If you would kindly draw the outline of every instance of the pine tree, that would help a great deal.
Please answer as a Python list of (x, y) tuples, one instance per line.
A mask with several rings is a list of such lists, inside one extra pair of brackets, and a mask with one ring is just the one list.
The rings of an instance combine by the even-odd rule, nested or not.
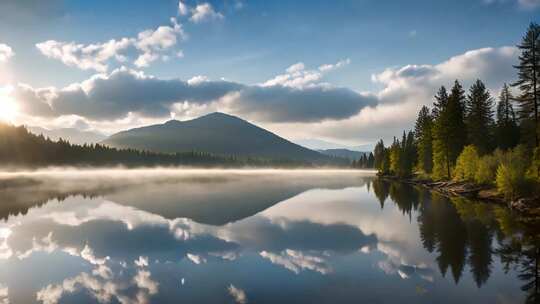
[(436, 97), (437, 101), (435, 105), (438, 109), (437, 116), (433, 130), (433, 135), (434, 139), (433, 146), (434, 177), (438, 179), (444, 178), (451, 179), (451, 172), (457, 158), (465, 145), (467, 136), (464, 120), (465, 94), (461, 84), (456, 80), (450, 94), (447, 99), (443, 99), (446, 96), (438, 94)]
[(485, 154), (491, 151), (493, 146), (493, 138), (492, 133), (494, 124), (493, 117), (493, 101), (489, 92), (481, 80), (477, 80), (470, 88), (466, 103), (466, 121), (468, 138), (468, 142), (474, 145), (480, 154), (481, 155)]
[(504, 150), (515, 147), (519, 142), (519, 129), (517, 124), (514, 110), (511, 101), (513, 98), (511, 93), (507, 84), (505, 83), (499, 97), (499, 102), (498, 102), (496, 115), (497, 119), (495, 133), (497, 141), (497, 147)]
[(517, 99), (519, 103), (519, 114), (522, 127), (524, 127), (524, 133), (534, 138), (534, 145), (539, 147), (538, 125), (539, 121), (540, 77), (540, 26), (535, 23), (531, 23), (521, 43), (517, 46), (521, 51), (519, 58), (519, 64), (514, 68), (518, 69), (518, 80), (512, 85), (519, 88), (521, 93)]
[(428, 107), (427, 106), (423, 106), (419, 113), (415, 126), (415, 134), (417, 145), (417, 161), (419, 170), (420, 170), (428, 174), (432, 173), (433, 163), (433, 153), (432, 144), (433, 138), (432, 136), (433, 120)]
[(432, 117), (434, 120), (438, 118), (440, 113), (443, 108), (445, 108), (448, 102), (448, 94), (446, 88), (443, 86), (441, 86), (435, 96), (435, 101), (433, 105), (432, 113)]
[(385, 148), (383, 140), (382, 139), (375, 145), (373, 155), (374, 153), (374, 168), (378, 170), (381, 173), (387, 173), (384, 171), (385, 153)]

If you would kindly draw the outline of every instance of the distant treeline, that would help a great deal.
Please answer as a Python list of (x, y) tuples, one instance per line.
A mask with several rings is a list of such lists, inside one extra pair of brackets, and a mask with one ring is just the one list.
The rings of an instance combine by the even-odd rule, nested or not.
[(431, 109), (425, 106), (419, 112), (414, 131), (404, 132), (401, 141), (395, 138), (390, 146), (386, 148), (382, 140), (377, 143), (374, 150), (375, 166), (381, 174), (408, 177), (414, 174), (436, 180), (454, 180), (467, 181), (479, 184), (495, 184), (500, 192), (512, 199), (538, 191), (540, 183), (539, 112), (540, 92), (540, 26), (532, 22), (518, 47), (521, 52), (517, 69), (517, 81), (511, 85), (519, 91), (519, 96), (513, 96), (509, 86), (505, 84), (500, 93), (496, 108), (493, 98), (482, 81), (478, 80), (470, 87), (467, 94), (457, 79), (449, 93), (443, 85), (436, 94), (434, 103)]
[(364, 153), (358, 160), (353, 160), (352, 162), (352, 166), (353, 168), (364, 169), (370, 169), (374, 168), (375, 160), (374, 156), (372, 152), (368, 154)]
[(287, 159), (270, 159), (250, 157), (223, 156), (202, 152), (186, 152), (170, 154), (136, 150), (132, 149), (118, 149), (99, 144), (81, 145), (72, 144), (62, 139), (54, 141), (41, 135), (32, 134), (23, 126), (17, 127), (0, 123), (0, 167), (26, 167), (31, 168), (47, 166), (114, 166), (121, 165), (129, 167), (144, 166), (167, 166), (230, 167), (252, 166), (263, 167), (303, 167), (314, 166), (311, 163)]

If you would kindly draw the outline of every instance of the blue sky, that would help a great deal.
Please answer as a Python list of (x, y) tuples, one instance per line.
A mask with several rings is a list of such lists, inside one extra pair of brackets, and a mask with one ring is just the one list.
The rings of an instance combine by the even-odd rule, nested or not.
[[(303, 70), (316, 70), (325, 64), (347, 63), (326, 72), (309, 85), (326, 85), (366, 94), (367, 99), (351, 113), (326, 116), (314, 113), (305, 119), (298, 115), (267, 115), (262, 111), (274, 111), (268, 107), (292, 104), (296, 99), (288, 98), (270, 103), (266, 100), (261, 101), (266, 107), (254, 109), (261, 104), (252, 100), (268, 93), (250, 94), (250, 104), (230, 107), (207, 106), (216, 100), (195, 101), (178, 99), (184, 109), (194, 107), (198, 110), (178, 111), (176, 117), (185, 118), (213, 110), (227, 110), (261, 124), (291, 139), (316, 138), (353, 145), (372, 142), (379, 136), (387, 138), (398, 130), (410, 126), (418, 107), (431, 101), (421, 100), (416, 105), (404, 104), (400, 109), (411, 112), (407, 117), (400, 117), (400, 124), (378, 122), (382, 106), (395, 106), (407, 98), (385, 102), (384, 93), (397, 88), (392, 84), (399, 70), (410, 65), (428, 65), (437, 71), (437, 65), (473, 50), (491, 48), (491, 53), (471, 54), (482, 58), (470, 61), (488, 60), (488, 65), (497, 65), (508, 56), (511, 63), (518, 53), (499, 49), (517, 44), (530, 22), (540, 20), (540, 0), (394, 1), (349, 0), (339, 1), (260, 1), (248, 0), (184, 1), (187, 10), (184, 15), (179, 13), (179, 1), (65, 1), (55, 0), (45, 3), (29, 0), (20, 1), (8, 0), (0, 6), (0, 43), (10, 47), (14, 55), (0, 65), (0, 86), (15, 87), (11, 100), (22, 105), (31, 103), (17, 89), (19, 82), (31, 86), (33, 91), (46, 87), (60, 90), (73, 83), (81, 83), (97, 73), (108, 74), (121, 67), (161, 79), (180, 79), (186, 81), (199, 74), (212, 81), (224, 80), (244, 86), (256, 86), (284, 73), (292, 64), (303, 63)], [(97, 70), (63, 62), (66, 54), (54, 57), (35, 46), (51, 39), (57, 42), (87, 45), (104, 43), (110, 40), (133, 39), (144, 30), (155, 30), (160, 26), (169, 26), (178, 38), (172, 46), (151, 49), (153, 56), (162, 56), (143, 67), (133, 65), (134, 59), (144, 51), (126, 48), (122, 55), (135, 58), (124, 61), (113, 59), (102, 62), (107, 69)], [(54, 115), (28, 115), (18, 118), (17, 122), (39, 124), (49, 127), (75, 120), (83, 120), (89, 128), (113, 133), (115, 124), (124, 127), (168, 119), (154, 115), (148, 116), (134, 108), (121, 115), (104, 120), (86, 116), (71, 104), (70, 110), (56, 111)], [(372, 119), (376, 128), (388, 130), (383, 132), (360, 128), (358, 137), (339, 131), (340, 125), (347, 129), (360, 111), (364, 111), (363, 120)], [(471, 73), (466, 66), (460, 66), (465, 83), (471, 78), (493, 76), (482, 74), (491, 71), (482, 65)], [(502, 81), (511, 81), (512, 75), (500, 75), (487, 86), (496, 91)], [(334, 133), (328, 132), (289, 132), (291, 125), (300, 130), (335, 129)], [(445, 75), (437, 79), (447, 80), (458, 67), (440, 67)], [(332, 109), (333, 96), (328, 100), (321, 98), (319, 102), (328, 104), (318, 110)], [(193, 19), (196, 9), (205, 5), (197, 22)], [(385, 72), (395, 71), (392, 79), (381, 77), (375, 80)], [(114, 120), (125, 120), (130, 111), (131, 119), (123, 125)], [(182, 30), (174, 31), (171, 16)], [(424, 96), (433, 95), (428, 85)], [(403, 90), (391, 96), (407, 93)], [(19, 106), (19, 112), (24, 112), (24, 106)], [(303, 109), (293, 108), (290, 113)], [(175, 56), (181, 51), (183, 56)]]

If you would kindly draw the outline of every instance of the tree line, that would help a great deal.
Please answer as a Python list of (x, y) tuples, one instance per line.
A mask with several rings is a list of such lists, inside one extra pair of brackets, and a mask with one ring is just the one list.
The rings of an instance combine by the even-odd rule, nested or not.
[(0, 167), (26, 167), (31, 168), (47, 166), (114, 166), (121, 165), (129, 167), (144, 166), (170, 166), (229, 167), (254, 166), (263, 167), (289, 167), (312, 166), (311, 163), (288, 159), (272, 159), (252, 157), (243, 157), (219, 155), (203, 152), (194, 151), (177, 153), (159, 153), (129, 149), (117, 149), (100, 144), (80, 145), (72, 144), (63, 139), (54, 141), (41, 135), (32, 134), (23, 126), (17, 127), (0, 123)]
[[(394, 138), (393, 143), (387, 147), (381, 139), (374, 148), (374, 165), (381, 174), (397, 176), (403, 178), (415, 175), (436, 180), (460, 180), (483, 184), (492, 184), (497, 186), (502, 194), (512, 199), (536, 190), (540, 182), (539, 112), (540, 90), (540, 26), (532, 22), (518, 46), (520, 53), (516, 67), (518, 80), (510, 85), (504, 84), (497, 99), (497, 104), (484, 83), (478, 79), (466, 91), (457, 79), (449, 90), (442, 85), (435, 94), (432, 107), (423, 106), (420, 110), (415, 124), (414, 131), (404, 132), (401, 140)], [(519, 92), (516, 96), (512, 93), (511, 86)]]
[(362, 169), (374, 168), (375, 159), (373, 154), (371, 151), (369, 154), (365, 153), (360, 156), (359, 159), (355, 160), (352, 161), (352, 166), (353, 168)]

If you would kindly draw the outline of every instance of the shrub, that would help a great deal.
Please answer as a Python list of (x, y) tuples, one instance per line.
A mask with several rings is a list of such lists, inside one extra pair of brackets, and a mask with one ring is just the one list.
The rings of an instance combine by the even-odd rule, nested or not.
[(527, 151), (525, 147), (520, 145), (504, 154), (504, 156), (497, 170), (496, 179), (497, 190), (504, 195), (508, 199), (512, 200), (527, 193), (529, 189), (530, 181), (526, 177), (526, 170), (528, 162)]
[(472, 145), (467, 145), (463, 150), (456, 161), (456, 165), (454, 171), (454, 180), (472, 181), (471, 182), (475, 180), (475, 175), (476, 175), (479, 162), (479, 156), (476, 148)]
[(495, 184), (496, 176), (498, 167), (500, 162), (500, 158), (496, 155), (487, 155), (482, 157), (481, 157), (478, 163), (477, 170), (474, 178), (476, 183), (481, 184)]

